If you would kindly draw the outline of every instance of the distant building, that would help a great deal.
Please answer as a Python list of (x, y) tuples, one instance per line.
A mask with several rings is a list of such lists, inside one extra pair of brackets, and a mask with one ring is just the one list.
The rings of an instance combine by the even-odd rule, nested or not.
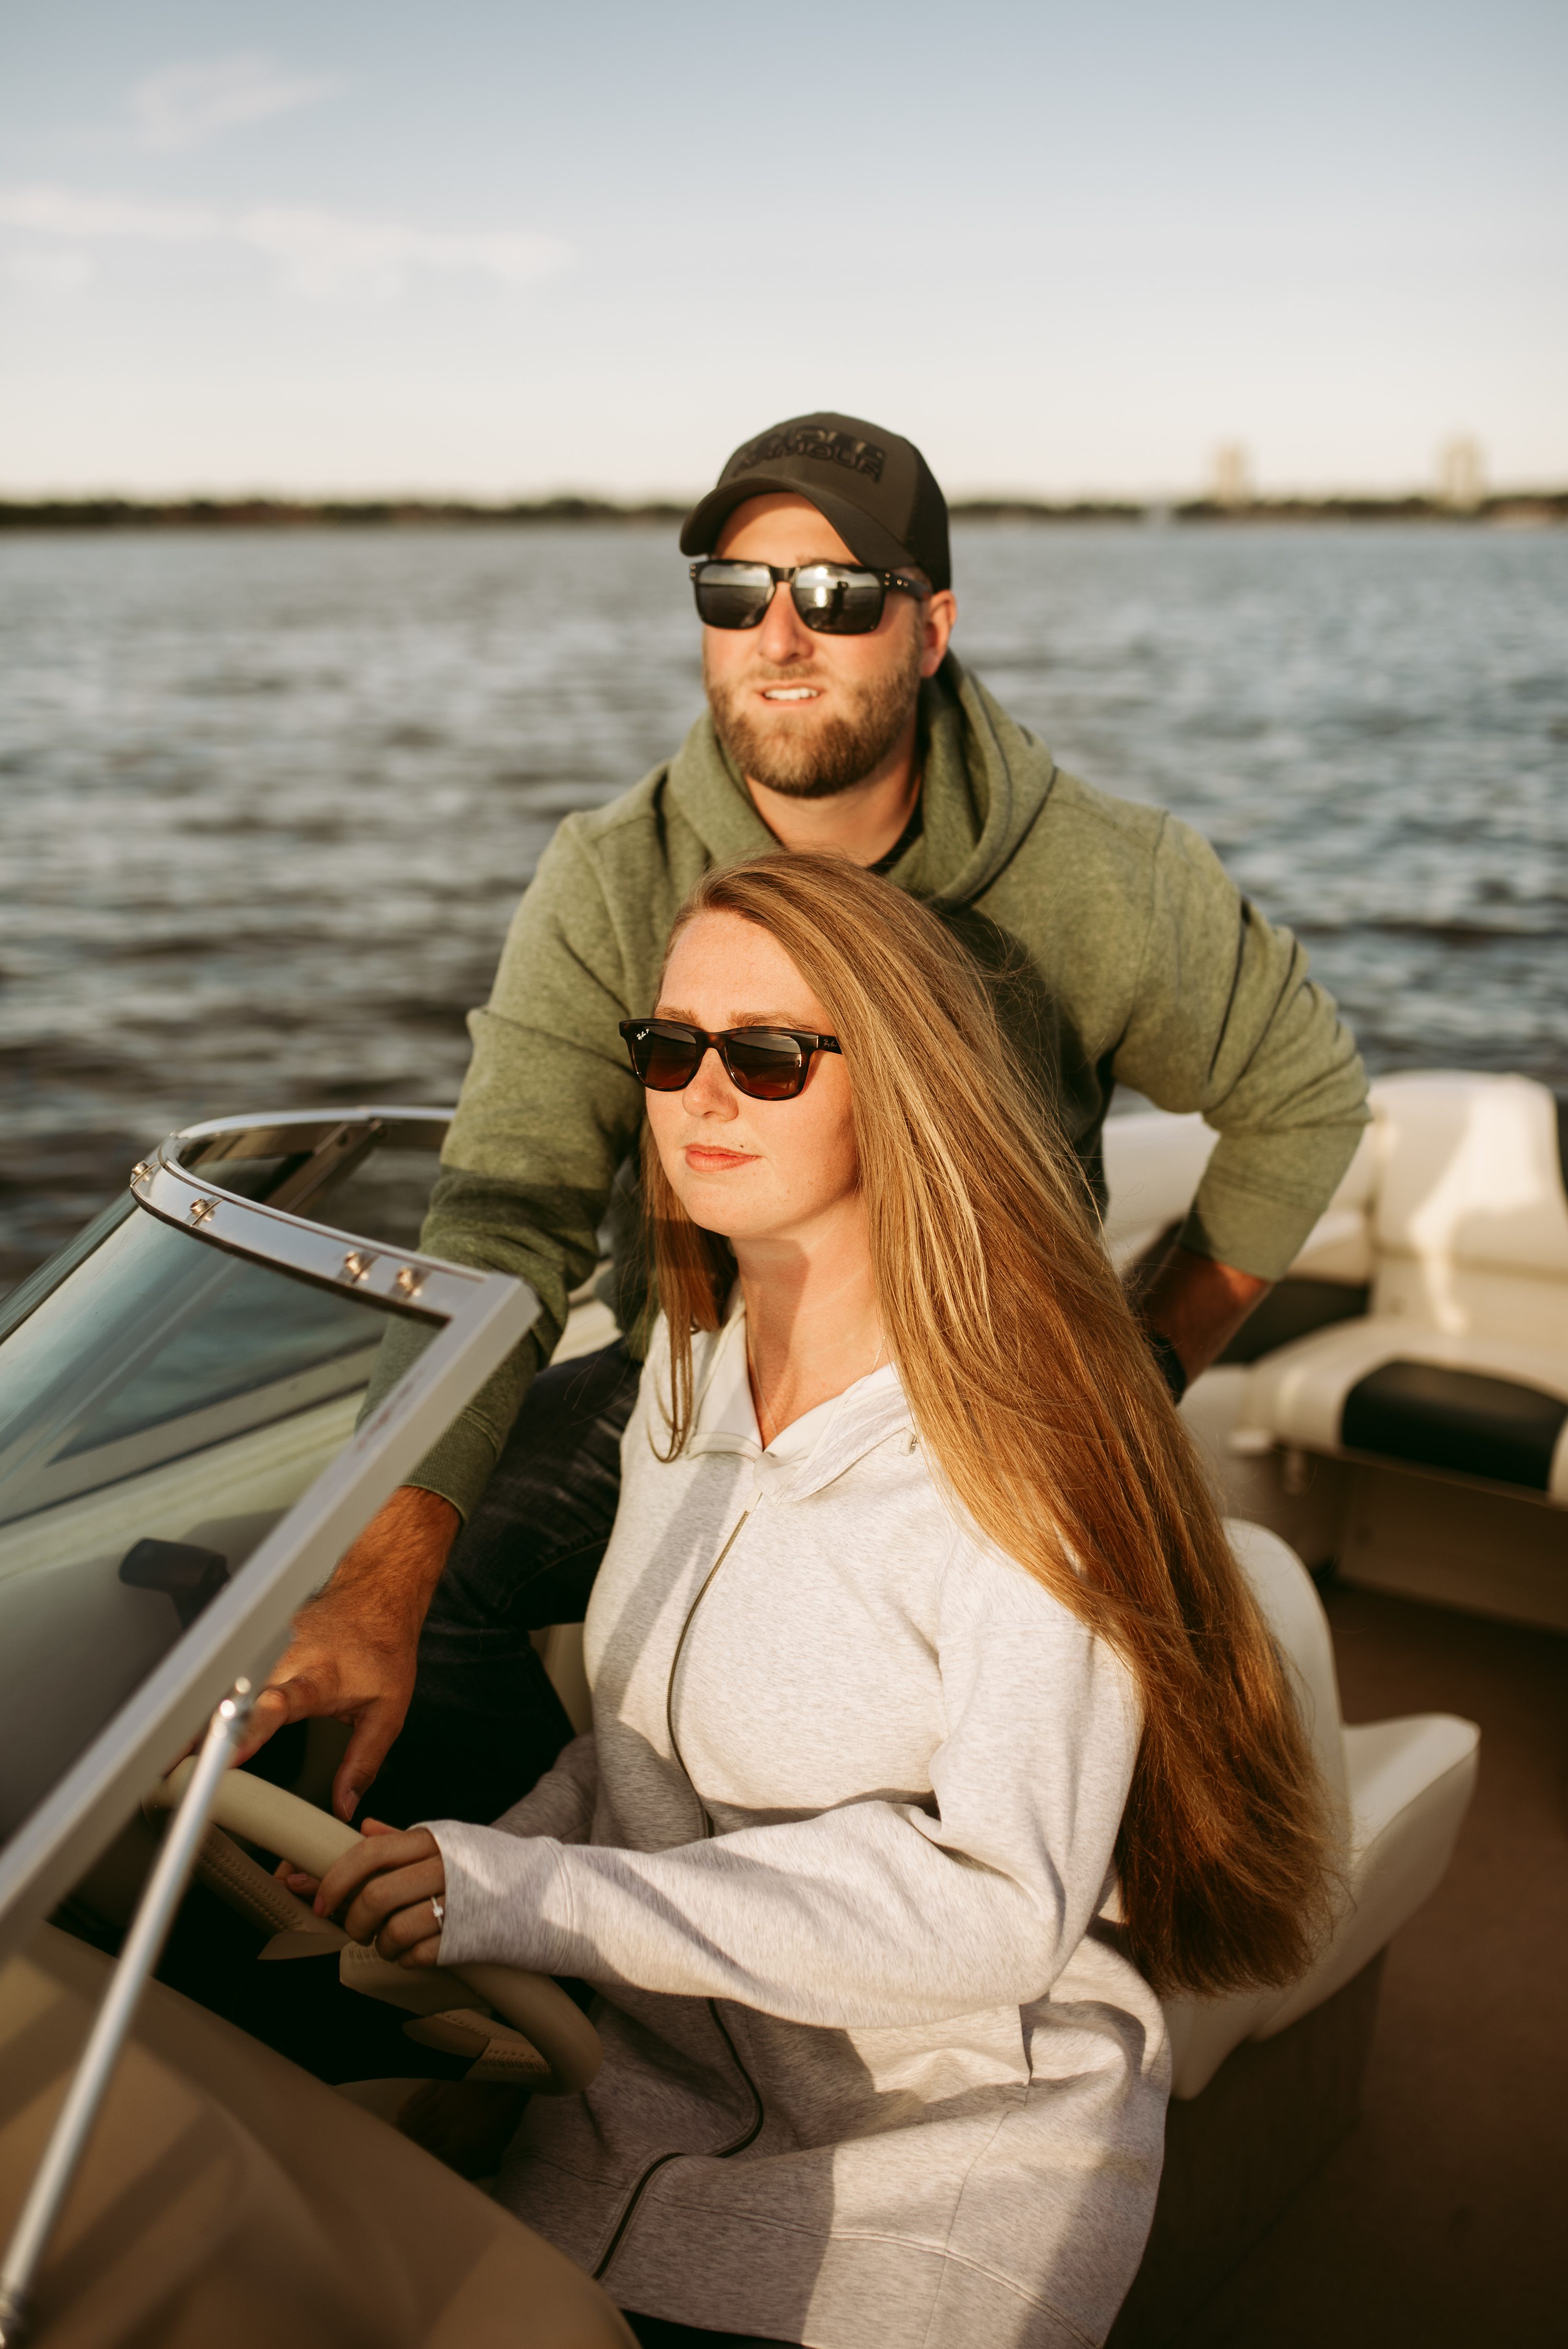
[(1439, 452), (1437, 502), (1457, 512), (1473, 512), (1481, 503), (1486, 493), (1481, 447), (1473, 437), (1458, 436), (1445, 443)]
[(1219, 447), (1214, 455), (1211, 496), (1212, 502), (1219, 507), (1232, 510), (1246, 507), (1253, 502), (1254, 492), (1249, 450), (1241, 442), (1229, 442)]

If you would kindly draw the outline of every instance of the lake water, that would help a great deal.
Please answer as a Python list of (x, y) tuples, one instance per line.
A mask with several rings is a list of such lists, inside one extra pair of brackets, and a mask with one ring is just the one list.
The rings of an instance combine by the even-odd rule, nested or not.
[[(633, 529), (213, 532), (14, 537), (0, 546), (0, 1284), (19, 1275), (117, 1188), (137, 1152), (179, 1123), (234, 1110), (454, 1097), (467, 1059), (463, 1011), (484, 998), (509, 915), (558, 818), (604, 802), (671, 751), (701, 705), (696, 626), (682, 563), (665, 533)], [(1415, 1065), (1523, 1070), (1568, 1092), (1568, 533), (1441, 528), (995, 527), (957, 532), (958, 649), (1066, 765), (1107, 789), (1168, 806), (1202, 829), (1264, 912), (1300, 932), (1376, 1071)]]

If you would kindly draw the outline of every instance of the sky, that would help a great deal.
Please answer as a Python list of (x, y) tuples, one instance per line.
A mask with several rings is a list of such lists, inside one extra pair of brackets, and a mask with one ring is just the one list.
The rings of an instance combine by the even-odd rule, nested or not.
[(1472, 435), (1498, 487), (1568, 483), (1568, 15), (1562, 0), (1077, 1), (841, 0), (836, 8), (535, 0), (12, 0), (0, 17), (0, 495), (231, 493), (686, 496), (712, 479), (729, 449), (776, 419), (823, 407), (867, 417), (919, 441), (950, 494), (1176, 496), (1202, 490), (1222, 443), (1241, 442), (1265, 494), (1428, 487), (1442, 443)]

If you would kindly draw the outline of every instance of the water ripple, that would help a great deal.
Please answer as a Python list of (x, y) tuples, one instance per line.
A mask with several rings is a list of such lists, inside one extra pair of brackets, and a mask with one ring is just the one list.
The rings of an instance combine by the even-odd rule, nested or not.
[[(465, 1010), (484, 997), (511, 910), (562, 813), (601, 804), (672, 749), (701, 705), (697, 649), (681, 561), (663, 531), (168, 533), (0, 543), (0, 625), (10, 656), (0, 686), (0, 1283), (81, 1222), (147, 1142), (202, 1114), (367, 1097), (448, 1099), (466, 1065)], [(960, 650), (1068, 766), (1112, 790), (1171, 807), (1202, 828), (1264, 911), (1298, 927), (1375, 1066), (1521, 1067), (1568, 1090), (1563, 978), (1568, 905), (1568, 534), (1447, 530), (1044, 530), (1006, 525), (959, 532)]]

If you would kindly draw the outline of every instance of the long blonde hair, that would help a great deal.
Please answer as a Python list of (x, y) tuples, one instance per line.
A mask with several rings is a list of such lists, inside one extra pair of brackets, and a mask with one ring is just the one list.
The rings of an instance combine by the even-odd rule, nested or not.
[[(979, 1528), (1117, 1651), (1133, 1675), (1142, 1707), (1142, 1738), (1116, 1849), (1129, 1952), (1156, 1990), (1207, 1992), (1295, 1980), (1309, 1962), (1328, 1913), (1329, 1828), (1324, 1792), (1276, 1651), (1227, 1541), (1206, 1479), (1105, 1253), (1085, 1179), (1049, 1115), (1012, 1063), (979, 969), (932, 911), (840, 856), (775, 854), (707, 874), (690, 895), (671, 936), (701, 913), (737, 914), (774, 936), (828, 1011), (851, 1078), (852, 1114), (882, 1330), (929, 1458)], [(690, 1433), (692, 1332), (718, 1328), (736, 1268), (727, 1242), (691, 1222), (645, 1135), (645, 1204), (672, 1353), (672, 1454)]]

